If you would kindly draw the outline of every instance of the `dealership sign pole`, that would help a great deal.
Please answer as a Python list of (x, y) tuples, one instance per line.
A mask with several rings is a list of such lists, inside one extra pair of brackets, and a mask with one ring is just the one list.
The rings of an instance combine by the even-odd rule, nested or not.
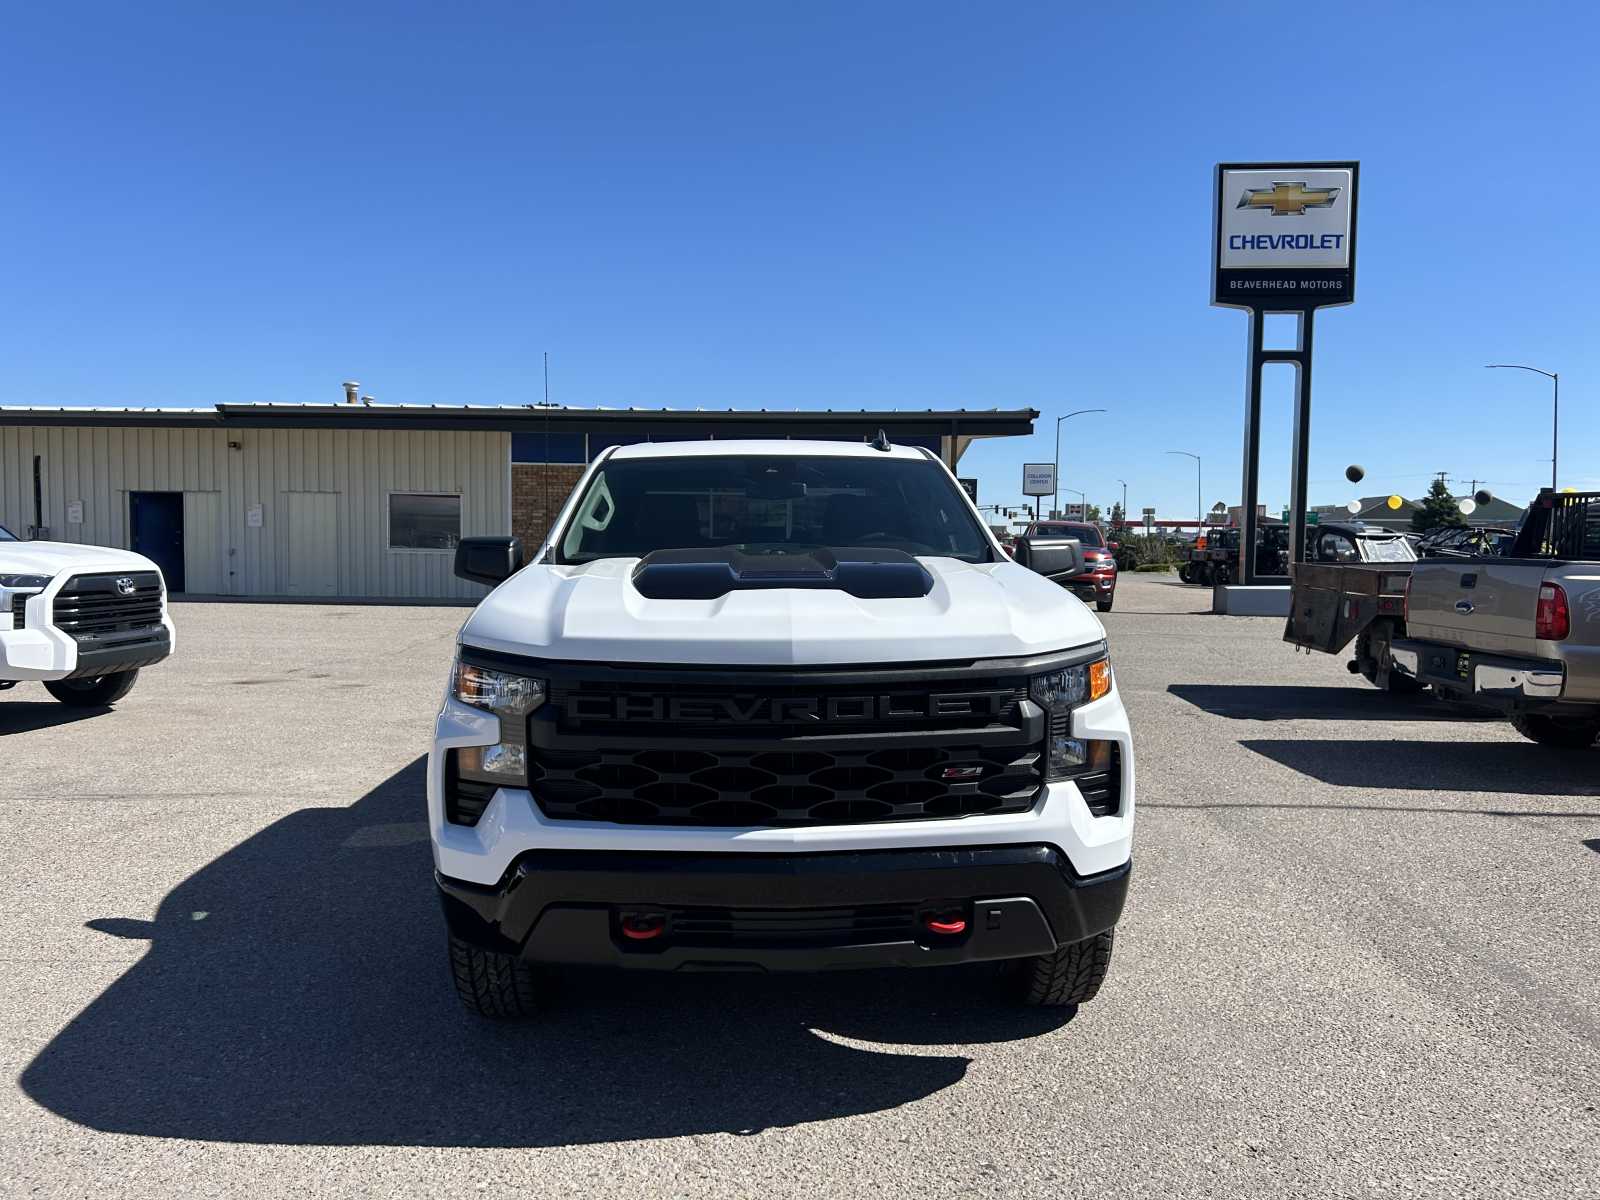
[[(1304, 530), (1307, 512), (1313, 319), (1316, 309), (1354, 302), (1359, 162), (1218, 163), (1215, 179), (1212, 304), (1249, 312), (1249, 364), (1246, 393), (1240, 545), (1240, 582), (1256, 583), (1254, 548), (1257, 536), (1262, 375), (1266, 364), (1285, 361), (1296, 366), (1296, 394), (1291, 471), (1290, 562), (1304, 562)], [(1294, 349), (1264, 348), (1264, 316), (1273, 313), (1294, 314), (1298, 319)]]

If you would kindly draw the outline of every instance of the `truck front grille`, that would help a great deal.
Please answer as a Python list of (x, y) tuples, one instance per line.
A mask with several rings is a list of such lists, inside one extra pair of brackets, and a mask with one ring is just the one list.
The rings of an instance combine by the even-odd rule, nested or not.
[(562, 751), (536, 750), (530, 768), (532, 792), (546, 816), (556, 819), (599, 820), (625, 823), (720, 826), (785, 826), (907, 820), (1027, 811), (1035, 804), (1043, 784), (1037, 745), (953, 746), (848, 750), (710, 751), (687, 748)]
[(80, 643), (131, 640), (127, 635), (158, 630), (161, 625), (162, 590), (159, 575), (154, 572), (132, 572), (73, 576), (68, 580), (53, 601), (52, 618), (55, 625)]
[(550, 698), (529, 718), (529, 789), (546, 818), (680, 826), (806, 826), (913, 820), (1029, 811), (1042, 796), (1044, 721), (1027, 697), (1027, 676), (990, 674), (962, 666), (846, 671), (661, 669), (563, 664), (550, 670)]

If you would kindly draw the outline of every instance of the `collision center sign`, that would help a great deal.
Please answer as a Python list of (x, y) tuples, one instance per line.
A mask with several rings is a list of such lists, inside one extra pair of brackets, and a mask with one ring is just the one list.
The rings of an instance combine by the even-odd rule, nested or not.
[(1028, 496), (1041, 496), (1054, 494), (1056, 490), (1056, 469), (1054, 463), (1030, 463), (1024, 465), (1024, 476), (1022, 494)]
[(1275, 311), (1298, 311), (1353, 302), (1354, 293), (1355, 241), (1359, 164), (1353, 161), (1273, 164), (1219, 164), (1216, 170), (1212, 302), (1217, 305)]

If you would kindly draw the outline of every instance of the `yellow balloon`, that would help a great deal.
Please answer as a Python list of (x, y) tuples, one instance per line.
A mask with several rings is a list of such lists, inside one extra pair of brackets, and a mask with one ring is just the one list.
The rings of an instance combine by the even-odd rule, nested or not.
[(1568, 494), (1575, 493), (1576, 489), (1570, 486), (1562, 489), (1563, 494)]
[(1399, 510), (1402, 506), (1404, 502), (1402, 497), (1398, 495), (1390, 495), (1387, 500), (1387, 506), (1392, 510)]

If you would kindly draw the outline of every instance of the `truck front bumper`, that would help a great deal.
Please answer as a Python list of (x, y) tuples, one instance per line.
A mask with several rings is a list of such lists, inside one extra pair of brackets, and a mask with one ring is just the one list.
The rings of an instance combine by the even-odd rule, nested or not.
[(661, 970), (821, 970), (859, 967), (920, 966), (1037, 956), (1112, 928), (1121, 914), (1131, 873), (1131, 862), (1097, 876), (1079, 878), (1061, 852), (1046, 844), (789, 855), (661, 852), (533, 851), (519, 857), (500, 884), (488, 887), (436, 875), (447, 924), (454, 935), (476, 945), (545, 963)]
[(1470, 693), (1475, 700), (1489, 705), (1510, 708), (1536, 707), (1560, 700), (1565, 683), (1564, 666), (1559, 662), (1488, 654), (1430, 642), (1404, 639), (1391, 643), (1392, 670), (1425, 683)]

